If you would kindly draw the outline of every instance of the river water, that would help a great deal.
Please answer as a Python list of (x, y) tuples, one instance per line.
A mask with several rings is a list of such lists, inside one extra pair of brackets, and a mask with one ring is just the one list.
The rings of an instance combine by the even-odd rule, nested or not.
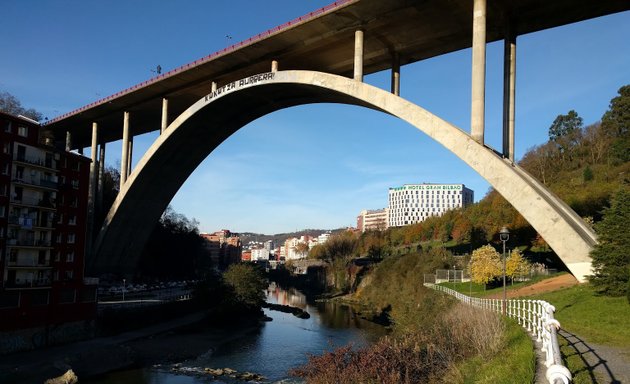
[[(242, 372), (246, 371), (261, 374), (271, 382), (293, 383), (301, 381), (288, 377), (288, 371), (307, 362), (307, 355), (312, 354), (320, 354), (325, 351), (351, 343), (358, 347), (370, 343), (387, 333), (383, 327), (359, 318), (357, 312), (351, 307), (341, 304), (327, 302), (323, 303), (308, 302), (303, 294), (294, 289), (283, 289), (272, 283), (267, 292), (267, 302), (303, 308), (312, 316), (308, 319), (300, 319), (291, 314), (265, 309), (265, 314), (274, 320), (264, 323), (261, 328), (229, 341), (193, 359), (181, 362), (183, 368), (194, 367), (229, 368)], [(97, 380), (88, 380), (89, 384), (108, 384), (112, 383), (129, 384), (188, 384), (211, 383), (235, 383), (229, 379), (214, 380), (207, 376), (177, 374), (172, 372), (169, 367), (136, 369), (113, 373)]]

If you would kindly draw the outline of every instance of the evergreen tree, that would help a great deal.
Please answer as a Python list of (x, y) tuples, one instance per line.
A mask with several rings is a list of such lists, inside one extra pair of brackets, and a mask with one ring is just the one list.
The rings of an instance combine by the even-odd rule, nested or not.
[(602, 128), (607, 136), (612, 139), (611, 151), (611, 155), (615, 161), (622, 162), (630, 161), (630, 85), (625, 85), (618, 90), (619, 95), (611, 100), (609, 109), (602, 118)]
[(630, 277), (630, 233), (627, 228), (630, 221), (630, 189), (622, 187), (616, 194), (611, 202), (610, 208), (604, 209), (604, 219), (595, 226), (599, 242), (591, 253), (594, 274), (590, 277), (590, 281), (598, 292), (611, 296), (620, 296), (628, 293), (628, 289)]

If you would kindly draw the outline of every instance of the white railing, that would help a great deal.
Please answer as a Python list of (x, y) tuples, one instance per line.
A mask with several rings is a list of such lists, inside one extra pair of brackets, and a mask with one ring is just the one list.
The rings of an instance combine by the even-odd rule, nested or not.
[[(542, 349), (545, 353), (546, 377), (550, 384), (570, 384), (572, 377), (570, 371), (563, 365), (557, 338), (557, 331), (560, 327), (560, 323), (554, 318), (555, 308), (546, 301), (538, 300), (525, 300), (511, 299), (506, 301), (506, 315), (517, 320), (519, 324), (534, 336), (542, 345)], [(469, 305), (499, 313), (503, 313), (503, 299), (489, 299), (470, 297), (447, 287), (425, 282), (424, 286), (446, 293)]]

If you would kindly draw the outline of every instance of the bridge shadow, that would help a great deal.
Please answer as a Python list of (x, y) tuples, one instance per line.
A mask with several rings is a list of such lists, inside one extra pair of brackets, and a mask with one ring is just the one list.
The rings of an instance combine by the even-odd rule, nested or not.
[(621, 384), (622, 382), (616, 378), (607, 363), (607, 360), (598, 354), (597, 351), (590, 346), (578, 336), (563, 329), (559, 329), (559, 335), (566, 340), (567, 344), (571, 351), (564, 350), (563, 359), (566, 365), (566, 360), (574, 356), (578, 356), (582, 361), (585, 367), (571, 372), (574, 377), (581, 373), (586, 371), (590, 380), (585, 382), (596, 384), (602, 384), (606, 383), (615, 384)]

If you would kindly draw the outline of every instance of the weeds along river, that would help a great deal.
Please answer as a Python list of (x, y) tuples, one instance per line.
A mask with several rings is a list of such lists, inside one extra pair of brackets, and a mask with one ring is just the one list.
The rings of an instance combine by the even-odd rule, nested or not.
[(180, 362), (179, 374), (172, 371), (173, 364), (116, 372), (97, 379), (81, 380), (81, 383), (96, 384), (134, 384), (138, 383), (157, 384), (236, 383), (240, 381), (223, 377), (215, 379), (207, 375), (183, 374), (188, 368), (211, 369), (228, 368), (241, 372), (251, 372), (264, 376), (267, 382), (293, 383), (301, 380), (289, 377), (288, 371), (305, 363), (309, 354), (318, 355), (325, 351), (352, 343), (356, 348), (375, 341), (387, 332), (385, 328), (359, 318), (358, 313), (351, 307), (342, 304), (327, 302), (308, 302), (302, 293), (294, 289), (283, 289), (272, 282), (267, 292), (267, 302), (293, 306), (306, 310), (311, 316), (307, 319), (301, 319), (291, 314), (265, 309), (265, 314), (274, 320), (265, 323), (259, 328), (223, 343), (192, 359)]

